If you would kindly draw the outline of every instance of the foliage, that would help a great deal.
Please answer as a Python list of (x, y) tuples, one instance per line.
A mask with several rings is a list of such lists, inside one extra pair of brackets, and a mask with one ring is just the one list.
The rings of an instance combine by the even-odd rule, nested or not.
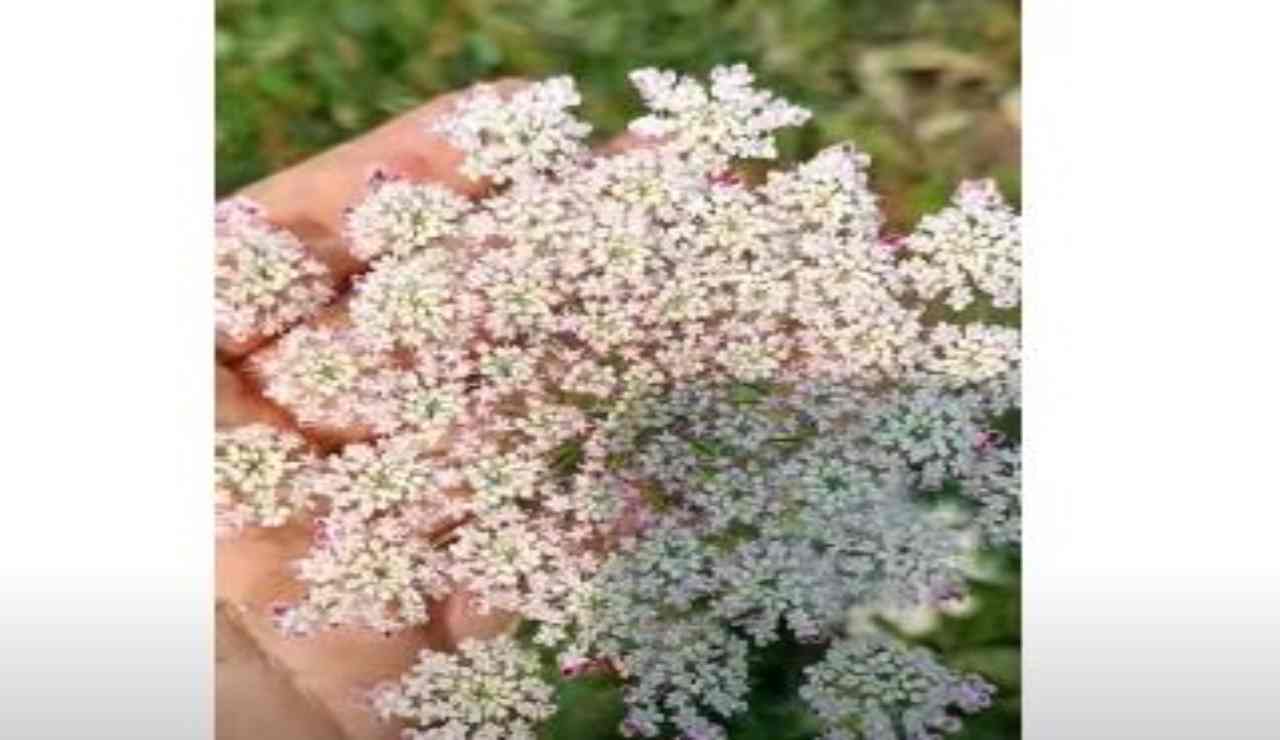
[(768, 86), (815, 111), (812, 127), (780, 137), (784, 157), (804, 159), (833, 142), (850, 139), (877, 161), (877, 189), (885, 195), (889, 223), (903, 227), (945, 204), (954, 181), (993, 176), (1015, 205), (1019, 202), (1017, 92), (1019, 81), (1019, 9), (1016, 0), (650, 0), (310, 0), (217, 0), (217, 191), (222, 194), (351, 137), (431, 97), (485, 79), (506, 75), (540, 78), (557, 74), (572, 74), (584, 93), (586, 117), (597, 124), (600, 137), (618, 132), (640, 109), (638, 99), (625, 83), (626, 70), (648, 66), (698, 70), (729, 62), (747, 62)]

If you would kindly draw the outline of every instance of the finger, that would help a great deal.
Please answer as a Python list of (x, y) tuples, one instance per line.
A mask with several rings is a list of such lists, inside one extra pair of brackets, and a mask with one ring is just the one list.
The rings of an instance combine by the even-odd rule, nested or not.
[[(436, 182), (467, 196), (478, 197), (484, 193), (485, 184), (462, 176), (458, 170), (465, 156), (448, 143), (442, 135), (428, 130), (429, 124), (448, 114), (469, 91), (464, 90), (437, 97), (428, 103), (398, 117), (362, 137), (336, 147), (243, 189), (240, 193), (263, 205), (274, 223), (287, 228), (302, 239), (339, 277), (349, 276), (364, 266), (346, 250), (342, 233), (342, 213), (362, 197), (369, 175), (380, 167), (412, 180)], [(507, 93), (527, 83), (510, 77), (493, 83), (500, 93)]]
[(235, 371), (221, 364), (216, 364), (215, 375), (216, 380), (215, 395), (215, 428), (228, 429), (255, 423), (263, 423), (285, 430), (297, 432), (289, 415), (282, 409), (263, 398), (246, 379)]
[[(469, 594), (460, 591), (430, 603), (430, 621), (425, 625), (386, 634), (373, 630), (349, 627), (333, 628), (302, 637), (284, 635), (273, 621), (273, 606), (294, 603), (305, 597), (305, 585), (296, 580), (294, 563), (308, 552), (313, 530), (311, 523), (296, 521), (278, 528), (247, 528), (235, 539), (218, 541), (216, 552), (216, 595), (219, 602), (234, 608), (235, 626), (304, 696), (314, 699), (336, 721), (347, 738), (372, 738), (390, 740), (398, 736), (398, 726), (377, 719), (368, 700), (368, 693), (378, 685), (405, 676), (422, 650), (453, 651), (467, 638), (487, 639), (510, 629), (515, 618), (497, 611), (482, 615), (473, 605)], [(260, 668), (249, 671), (255, 676), (263, 672)]]
[(367, 700), (368, 692), (383, 682), (395, 680), (408, 672), (421, 650), (452, 651), (466, 638), (487, 639), (509, 630), (515, 620), (512, 615), (496, 611), (482, 615), (464, 590), (430, 603), (430, 620), (426, 625), (386, 634), (373, 630), (347, 627), (330, 629), (303, 637), (287, 636), (273, 623), (273, 606), (300, 601), (306, 589), (294, 576), (294, 562), (307, 553), (311, 539), (311, 526), (296, 521), (281, 528), (248, 528), (238, 538), (217, 543), (216, 592), (218, 601), (234, 609), (236, 627), (307, 696), (312, 697), (330, 712), (349, 738), (396, 738), (396, 726), (384, 724), (375, 717)]
[(368, 694), (380, 684), (397, 679), (411, 668), (421, 650), (431, 647), (431, 641), (425, 630), (411, 629), (385, 636), (379, 632), (346, 628), (335, 629), (303, 638), (289, 637), (280, 634), (268, 618), (249, 610), (230, 611), (237, 627), (302, 694), (315, 702), (341, 727), (343, 736), (349, 740), (396, 740), (400, 735), (401, 725), (382, 721), (372, 710)]
[[(418, 651), (443, 641), (417, 629), (388, 638), (379, 633), (356, 630), (341, 630), (306, 638), (285, 637), (270, 620), (273, 605), (301, 600), (306, 587), (295, 578), (294, 563), (310, 550), (314, 522), (296, 519), (279, 528), (247, 527), (234, 537), (217, 540), (215, 552), (215, 595), (218, 602), (217, 641), (219, 655), (217, 716), (220, 736), (240, 740), (262, 737), (265, 729), (271, 737), (392, 740), (398, 736), (398, 727), (377, 721), (361, 694), (381, 681), (393, 680), (409, 668)], [(261, 422), (289, 427), (288, 416), (256, 394), (247, 382), (231, 369), (217, 367), (216, 419), (220, 429)]]
[[(312, 419), (304, 423), (302, 419), (316, 414), (307, 414), (308, 409), (291, 407), (287, 400), (280, 401), (292, 415), (295, 423), (307, 438), (321, 449), (332, 450), (348, 443), (372, 440), (378, 435), (369, 424), (356, 422), (340, 423)], [(246, 358), (241, 365), (247, 377), (251, 378), (259, 390), (269, 389), (272, 381), (270, 367), (283, 367), (286, 363), (281, 361), (288, 342), (276, 342), (259, 349)], [(311, 328), (326, 327), (348, 330), (353, 324), (350, 315), (349, 294), (323, 310), (304, 325)], [(633, 150), (655, 145), (658, 140), (625, 132), (594, 150), (599, 157), (615, 156)], [(448, 249), (477, 249), (475, 245), (455, 244)], [(488, 341), (478, 333), (475, 341)]]
[[(311, 550), (315, 522), (304, 516), (279, 527), (245, 527), (237, 536), (218, 540), (215, 551), (215, 593), (218, 604), (218, 736), (239, 740), (260, 737), (263, 727), (271, 728), (270, 736), (282, 738), (365, 738), (391, 740), (398, 737), (399, 725), (379, 721), (368, 702), (366, 693), (382, 682), (396, 680), (410, 669), (421, 649), (454, 650), (464, 638), (489, 638), (509, 629), (514, 618), (504, 613), (479, 614), (464, 591), (430, 602), (430, 623), (389, 635), (365, 629), (340, 628), (301, 638), (282, 635), (272, 620), (274, 606), (301, 601), (307, 587), (296, 578), (296, 562)], [(217, 366), (216, 420), (220, 429), (261, 422), (290, 429), (285, 413), (255, 394), (250, 384), (229, 368)]]
[[(464, 177), (458, 171), (465, 155), (450, 145), (443, 136), (430, 130), (431, 123), (445, 117), (468, 90), (441, 96), (352, 141), (336, 147), (245, 188), (219, 205), (219, 235), (233, 241), (247, 238), (262, 239), (264, 231), (282, 230), (278, 241), (299, 242), (285, 249), (315, 258), (317, 272), (292, 283), (290, 291), (300, 291), (285, 300), (300, 313), (310, 313), (317, 300), (326, 300), (344, 287), (344, 281), (367, 266), (350, 252), (343, 231), (343, 212), (364, 197), (369, 176), (378, 170), (419, 182), (434, 182), (471, 197), (482, 196), (487, 184)], [(216, 345), (222, 358), (229, 360), (240, 357), (261, 346), (273, 332), (262, 316), (246, 318), (233, 313), (226, 316), (236, 329), (228, 334), (220, 324)], [(491, 84), (503, 95), (526, 83), (515, 79), (504, 79)], [(234, 282), (245, 277), (234, 272), (226, 278)], [(236, 310), (253, 310), (254, 304), (236, 306)]]
[[(311, 539), (311, 523), (296, 521), (284, 527), (248, 529), (240, 538), (218, 543), (216, 590), (219, 598), (238, 607), (237, 628), (284, 670), (299, 687), (326, 707), (349, 737), (395, 738), (397, 728), (379, 722), (358, 695), (379, 682), (398, 677), (410, 668), (421, 648), (452, 650), (465, 638), (488, 638), (510, 629), (516, 618), (502, 612), (479, 614), (468, 594), (460, 591), (432, 604), (430, 624), (388, 636), (366, 630), (339, 629), (304, 638), (290, 638), (279, 633), (271, 620), (271, 606), (301, 599), (305, 587), (294, 578), (293, 563), (307, 552)], [(218, 422), (226, 426), (255, 422), (290, 423), (283, 411), (261, 397), (253, 382), (223, 366), (218, 369)], [(370, 436), (370, 430), (353, 426), (346, 428), (301, 427), (303, 434), (323, 448)], [(345, 302), (339, 302), (309, 323), (314, 326), (340, 326), (350, 323)], [(601, 155), (617, 154), (646, 144), (647, 140), (624, 134), (599, 149)], [(364, 182), (358, 178), (345, 185), (359, 191)], [(337, 166), (331, 163), (311, 169), (312, 174)], [(269, 347), (254, 355), (265, 356), (276, 348)], [(285, 186), (275, 183), (273, 192), (279, 195)]]
[[(287, 335), (279, 341), (273, 342), (251, 354), (240, 363), (241, 375), (254, 389), (286, 412), (292, 425), (319, 450), (330, 452), (350, 443), (370, 441), (378, 435), (370, 424), (350, 418), (348, 414), (331, 414), (328, 405), (338, 406), (306, 396), (291, 395), (287, 390), (303, 381), (291, 376), (299, 362), (304, 362), (310, 349), (299, 349), (294, 340), (302, 338), (303, 334)], [(329, 342), (354, 355), (359, 354), (368, 372), (394, 370), (393, 356), (370, 352), (357, 344), (352, 333), (353, 325), (350, 314), (348, 294), (320, 311), (315, 317), (290, 331), (331, 330), (334, 334)], [(359, 403), (350, 407), (357, 410)]]
[(215, 699), (216, 736), (221, 740), (256, 740), (265, 736), (281, 740), (348, 740), (327, 708), (301, 691), (278, 665), (272, 662), (234, 620), (232, 609), (223, 603), (216, 608), (215, 645), (216, 676)]

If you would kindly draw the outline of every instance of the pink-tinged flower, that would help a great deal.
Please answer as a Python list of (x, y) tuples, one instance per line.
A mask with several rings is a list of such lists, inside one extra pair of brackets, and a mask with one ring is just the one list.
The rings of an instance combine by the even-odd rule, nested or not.
[(334, 279), (326, 267), (312, 256), (298, 239), (286, 230), (270, 223), (260, 205), (242, 197), (237, 197), (219, 203), (215, 213), (215, 326), (220, 335), (236, 343), (277, 334), (313, 314), (332, 299)]
[[(274, 615), (282, 630), (297, 635), (344, 624), (386, 632), (426, 623), (432, 600), (463, 590), (472, 608), (534, 623), (533, 643), (562, 655), (562, 676), (609, 669), (624, 682), (625, 734), (652, 737), (672, 729), (688, 738), (719, 738), (748, 705), (747, 652), (788, 634), (817, 646), (838, 637), (853, 609), (869, 614), (918, 607), (956, 596), (976, 542), (1016, 543), (1020, 526), (1019, 450), (990, 433), (994, 416), (1020, 404), (1020, 333), (1011, 327), (935, 320), (940, 303), (963, 309), (984, 293), (999, 308), (1020, 299), (1020, 221), (989, 183), (970, 184), (908, 236), (887, 235), (864, 153), (840, 143), (749, 188), (734, 172), (740, 159), (776, 156), (775, 130), (804, 122), (809, 113), (756, 87), (749, 70), (736, 66), (714, 69), (707, 82), (649, 68), (631, 75), (650, 112), (632, 125), (651, 145), (603, 158), (588, 157), (575, 87), (564, 77), (533, 84), (505, 98), (485, 86), (463, 98), (438, 127), (463, 154), (466, 174), (499, 184), (492, 196), (475, 202), (439, 188), (375, 172), (366, 199), (345, 216), (355, 254), (374, 261), (352, 288), (347, 326), (296, 327), (256, 359), (266, 394), (307, 426), (353, 427), (364, 436), (299, 471), (321, 517), (309, 551), (296, 565), (307, 594)], [(411, 724), (408, 737), (532, 737), (552, 709), (537, 660), (506, 637), (462, 646), (458, 654), (423, 653), (413, 670), (378, 694), (379, 713)], [(874, 633), (834, 641), (801, 693), (833, 733), (856, 717), (865, 734), (924, 736), (955, 728), (946, 711), (979, 707), (990, 688)], [(271, 467), (251, 467), (234, 493), (265, 519), (292, 488)], [(921, 495), (947, 484), (975, 505), (953, 516), (924, 507)]]
[(430, 183), (414, 183), (377, 169), (371, 176), (367, 184), (368, 195), (360, 204), (346, 211), (344, 220), (346, 236), (352, 253), (361, 260), (368, 261), (386, 255), (402, 258), (443, 244), (445, 240), (461, 235), (461, 223), (470, 206), (468, 199), (442, 186)]
[(307, 490), (299, 482), (317, 463), (304, 440), (297, 435), (261, 423), (216, 432), (214, 448), (215, 496), (219, 529), (223, 535), (234, 535), (247, 525), (270, 527), (281, 526), (307, 503)]

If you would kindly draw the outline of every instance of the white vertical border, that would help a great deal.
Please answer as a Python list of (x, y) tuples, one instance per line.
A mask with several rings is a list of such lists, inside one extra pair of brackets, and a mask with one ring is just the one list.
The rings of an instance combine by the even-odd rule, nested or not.
[(0, 55), (4, 113), (0, 129), (0, 184), (4, 192), (0, 309), (4, 313), (0, 478), (0, 738), (117, 738), (171, 740), (212, 737), (212, 528), (208, 512), (212, 426), (211, 243), (213, 112), (213, 3), (184, 0), (143, 2), (17, 3), (5, 8)]
[(1027, 0), (1024, 4), (1026, 271), (1026, 343), (1025, 731), (1028, 738), (1280, 738), (1280, 482), (1268, 468), (1277, 455), (1277, 351), (1280, 281), (1268, 216), (1277, 210), (1276, 25), (1264, 2), (1144, 2)]

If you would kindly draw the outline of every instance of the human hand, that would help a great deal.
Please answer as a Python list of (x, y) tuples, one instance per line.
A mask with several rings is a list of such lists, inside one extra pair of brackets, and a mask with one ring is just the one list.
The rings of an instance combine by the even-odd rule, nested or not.
[[(281, 528), (250, 527), (217, 543), (216, 580), (218, 647), (218, 737), (223, 738), (262, 737), (266, 727), (273, 738), (395, 738), (400, 728), (377, 720), (364, 698), (370, 689), (407, 671), (422, 648), (453, 649), (463, 638), (493, 636), (510, 626), (510, 619), (500, 614), (481, 615), (469, 608), (466, 595), (459, 593), (431, 604), (430, 624), (390, 634), (344, 627), (305, 637), (285, 637), (272, 622), (272, 607), (300, 599), (304, 587), (293, 578), (291, 565), (308, 551), (313, 525), (297, 517)], [(346, 296), (352, 279), (368, 267), (352, 251), (343, 230), (343, 212), (360, 201), (374, 172), (383, 172), (412, 181), (438, 183), (470, 198), (484, 198), (486, 185), (463, 177), (458, 170), (464, 156), (426, 128), (431, 121), (449, 113), (462, 92), (439, 97), (363, 136), (243, 189), (239, 194), (261, 206), (271, 224), (291, 232), (328, 272), (335, 298), (305, 325), (341, 324), (346, 321)], [(264, 398), (254, 367), (280, 337), (259, 332), (236, 338), (218, 333), (216, 424), (221, 430), (260, 422), (299, 434), (319, 453), (329, 453), (346, 443), (370, 438), (372, 431), (361, 427), (302, 426), (286, 411)], [(637, 145), (638, 140), (626, 133), (604, 146), (601, 153), (614, 153)], [(495, 84), (501, 94), (510, 94), (524, 83), (505, 79)]]

